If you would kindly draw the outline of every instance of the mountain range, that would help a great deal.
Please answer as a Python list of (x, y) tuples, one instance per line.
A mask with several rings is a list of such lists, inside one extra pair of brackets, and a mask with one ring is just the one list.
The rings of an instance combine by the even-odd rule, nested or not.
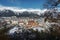
[[(22, 17), (39, 17), (41, 16), (37, 14), (38, 12), (39, 11), (34, 11), (30, 12), (28, 11), (18, 12), (7, 9), (3, 9), (5, 10), (0, 10), (0, 17), (9, 17), (13, 16)], [(39, 12), (39, 14), (40, 14), (40, 13)]]

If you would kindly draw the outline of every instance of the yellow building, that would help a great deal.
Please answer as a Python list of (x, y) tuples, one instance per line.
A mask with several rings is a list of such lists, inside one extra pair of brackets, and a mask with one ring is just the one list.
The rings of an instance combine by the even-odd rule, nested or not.
[(27, 28), (36, 27), (40, 24), (39, 23), (33, 20), (29, 20), (27, 25), (26, 26)]

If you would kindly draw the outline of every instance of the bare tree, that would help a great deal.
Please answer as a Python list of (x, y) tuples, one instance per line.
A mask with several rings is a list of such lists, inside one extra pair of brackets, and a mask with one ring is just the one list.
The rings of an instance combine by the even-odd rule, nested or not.
[(46, 0), (46, 3), (44, 4), (44, 8), (48, 8), (49, 9), (53, 8), (58, 7), (60, 6), (59, 3), (60, 5), (60, 0)]

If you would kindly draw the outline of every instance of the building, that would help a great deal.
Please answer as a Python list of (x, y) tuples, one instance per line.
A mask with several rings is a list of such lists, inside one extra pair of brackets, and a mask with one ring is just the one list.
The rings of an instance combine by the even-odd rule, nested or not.
[(27, 28), (36, 27), (40, 24), (39, 23), (33, 20), (29, 20), (27, 25), (26, 26)]
[(12, 23), (10, 24), (14, 25), (18, 24), (18, 21), (12, 20), (11, 21)]
[(22, 20), (21, 20), (17, 23), (19, 23), (19, 26), (25, 26), (25, 22)]

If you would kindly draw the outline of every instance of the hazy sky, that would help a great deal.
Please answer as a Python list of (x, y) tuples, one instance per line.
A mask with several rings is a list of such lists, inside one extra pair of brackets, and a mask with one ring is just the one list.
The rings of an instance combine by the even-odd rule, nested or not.
[(46, 0), (0, 0), (0, 5), (7, 6), (15, 7), (26, 8), (38, 8), (43, 9), (43, 4), (44, 4)]

